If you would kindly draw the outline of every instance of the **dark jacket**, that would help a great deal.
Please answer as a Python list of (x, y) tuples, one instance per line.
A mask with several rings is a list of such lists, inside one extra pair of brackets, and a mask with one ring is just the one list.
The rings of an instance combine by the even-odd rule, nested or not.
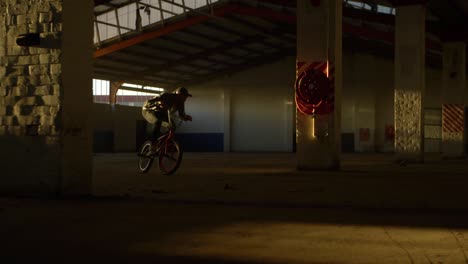
[(182, 118), (185, 117), (185, 103), (184, 96), (180, 94), (168, 93), (163, 93), (145, 102), (143, 109), (145, 110), (158, 112), (161, 111), (167, 112), (168, 110), (172, 113), (178, 111), (178, 115)]

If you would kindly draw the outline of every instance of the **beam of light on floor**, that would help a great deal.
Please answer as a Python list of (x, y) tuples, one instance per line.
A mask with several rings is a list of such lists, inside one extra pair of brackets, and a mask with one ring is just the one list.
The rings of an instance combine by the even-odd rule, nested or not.
[(228, 260), (243, 263), (466, 263), (467, 258), (465, 253), (468, 243), (464, 238), (468, 236), (468, 230), (453, 230), (446, 228), (430, 228), (378, 225), (352, 225), (313, 223), (272, 222), (239, 222), (211, 228), (184, 230), (164, 238), (159, 237), (151, 241), (142, 242), (135, 245), (129, 250), (143, 254), (165, 255)]

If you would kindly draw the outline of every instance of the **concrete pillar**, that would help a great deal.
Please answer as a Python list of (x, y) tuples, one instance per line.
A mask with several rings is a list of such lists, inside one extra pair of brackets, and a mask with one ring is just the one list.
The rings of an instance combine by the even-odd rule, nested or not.
[[(0, 193), (27, 194), (49, 194), (82, 195), (91, 193), (92, 165), (91, 153), (92, 139), (90, 116), (92, 102), (93, 0), (58, 0), (40, 1), (18, 0), (1, 0), (0, 6)], [(40, 33), (40, 46), (32, 47), (20, 47), (15, 43), (19, 34)]]
[(334, 82), (335, 96), (334, 110), (331, 114), (323, 115), (317, 115), (315, 119), (298, 111), (296, 112), (296, 134), (297, 168), (301, 170), (328, 169), (335, 169), (340, 167), (341, 137), (340, 125), (341, 115), (342, 49), (342, 0), (325, 0), (307, 1), (297, 0), (297, 71), (300, 72), (300, 65), (310, 65), (316, 63), (328, 63), (330, 66), (330, 75), (333, 75), (332, 70), (334, 66)]
[(453, 42), (451, 43), (445, 43), (443, 47), (443, 69), (442, 102), (442, 156), (445, 158), (463, 158), (465, 154), (464, 144), (465, 140), (464, 121), (465, 123), (465, 113), (466, 73), (466, 44), (463, 42)]
[(115, 105), (117, 102), (117, 93), (121, 86), (123, 85), (124, 81), (113, 81), (110, 83), (110, 87), (109, 100), (110, 105)]
[(224, 108), (224, 137), (223, 135), (224, 143), (224, 152), (230, 152), (231, 148), (231, 118), (231, 88), (227, 87), (225, 87), (223, 92)]
[(407, 5), (403, 6), (397, 6), (396, 10), (395, 41), (395, 86), (394, 107), (395, 115), (395, 151), (397, 160), (404, 160), (416, 162), (422, 162), (424, 151), (423, 109), (424, 105), (425, 79), (425, 7), (421, 5)]

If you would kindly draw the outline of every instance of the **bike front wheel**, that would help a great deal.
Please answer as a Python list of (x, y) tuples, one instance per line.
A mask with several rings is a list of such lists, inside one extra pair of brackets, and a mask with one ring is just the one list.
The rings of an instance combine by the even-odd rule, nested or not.
[(162, 147), (159, 153), (159, 168), (162, 173), (162, 174), (167, 175), (173, 174), (179, 167), (181, 163), (182, 159), (182, 155), (183, 153), (181, 148), (178, 143), (174, 140), (170, 140)]
[(139, 152), (138, 157), (139, 155), (138, 164), (138, 171), (141, 173), (147, 173), (150, 168), (152, 164), (154, 157), (152, 153), (152, 142), (150, 141), (146, 141), (142, 146)]

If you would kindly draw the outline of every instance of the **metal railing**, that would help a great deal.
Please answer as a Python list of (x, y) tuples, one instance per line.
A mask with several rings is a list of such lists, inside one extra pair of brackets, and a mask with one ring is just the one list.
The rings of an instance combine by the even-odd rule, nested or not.
[(94, 34), (94, 42), (97, 47), (100, 47), (103, 41), (116, 38), (122, 39), (124, 34), (135, 32), (136, 33), (143, 31), (145, 27), (159, 25), (164, 27), (166, 20), (174, 16), (191, 13), (217, 18), (211, 14), (213, 10), (213, 4), (219, 0), (130, 0), (121, 6), (113, 5), (108, 5), (110, 8), (102, 12), (95, 13), (94, 24), (95, 31)]

